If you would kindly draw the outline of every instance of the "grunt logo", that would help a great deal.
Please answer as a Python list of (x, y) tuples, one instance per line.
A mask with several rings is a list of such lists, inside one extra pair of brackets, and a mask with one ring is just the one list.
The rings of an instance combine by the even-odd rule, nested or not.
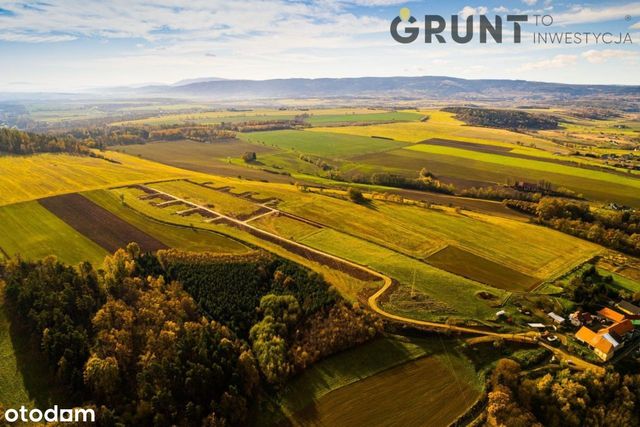
[[(391, 21), (390, 32), (393, 39), (398, 42), (404, 44), (413, 43), (419, 36), (421, 27), (410, 25), (416, 23), (417, 19), (412, 15), (407, 7), (401, 9), (399, 15)], [(503, 17), (495, 15), (493, 22), (485, 15), (479, 15), (479, 24), (480, 43), (487, 43), (489, 34), (496, 43), (503, 43)], [(439, 43), (448, 43), (443, 34), (447, 27), (446, 19), (439, 15), (424, 15), (424, 23), (425, 43), (433, 43), (434, 38)], [(460, 16), (452, 15), (450, 20), (451, 38), (455, 43), (464, 44), (471, 42), (474, 36), (474, 15), (466, 17), (464, 35), (460, 29)], [(521, 43), (521, 22), (527, 22), (529, 17), (525, 15), (506, 15), (506, 22), (513, 22), (513, 42), (517, 44)], [(400, 34), (399, 29), (404, 22), (404, 34)]]
[[(536, 15), (510, 14), (505, 17), (497, 15), (491, 19), (486, 15), (482, 14), (477, 16), (478, 22), (477, 29), (480, 44), (486, 44), (490, 37), (498, 44), (503, 44), (503, 27), (506, 20), (506, 28), (512, 29), (513, 44), (520, 44), (522, 40), (522, 24), (530, 23), (534, 30), (531, 34), (533, 44), (563, 44), (568, 45), (609, 44), (633, 44), (632, 35), (628, 32), (613, 33), (609, 32), (585, 31), (549, 31), (555, 22), (552, 15)], [(424, 43), (429, 44), (436, 42), (444, 45), (448, 40), (445, 36), (447, 28), (447, 21), (442, 15), (424, 15), (424, 23), (420, 24), (407, 7), (400, 9), (399, 15), (392, 20), (390, 26), (390, 34), (395, 41), (402, 44), (409, 44), (417, 41), (422, 29), (424, 33)], [(465, 44), (471, 42), (474, 38), (476, 29), (475, 24), (476, 16), (472, 15), (464, 17), (457, 15), (451, 15), (449, 25), (450, 40), (459, 44)], [(627, 15), (624, 20), (628, 21), (632, 18)]]

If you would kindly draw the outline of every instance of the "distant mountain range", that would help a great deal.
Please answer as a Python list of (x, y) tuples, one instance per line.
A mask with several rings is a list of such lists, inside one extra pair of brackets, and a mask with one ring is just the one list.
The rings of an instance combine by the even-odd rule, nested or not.
[(172, 84), (152, 84), (94, 89), (69, 93), (27, 93), (0, 93), (0, 100), (16, 100), (95, 99), (122, 99), (126, 98), (147, 99), (156, 98), (177, 99), (190, 99), (215, 102), (231, 101), (323, 98), (339, 100), (360, 99), (374, 99), (388, 102), (428, 100), (461, 103), (495, 103), (507, 105), (574, 105), (578, 100), (581, 105), (607, 107), (628, 111), (640, 112), (640, 86), (566, 84), (537, 82), (521, 80), (501, 80), (497, 79), (471, 80), (442, 76), (424, 76), (420, 77), (377, 77), (305, 79), (301, 78), (262, 80), (229, 80), (213, 77), (208, 77), (182, 80)]
[(228, 100), (300, 98), (362, 98), (371, 97), (375, 98), (412, 99), (497, 101), (521, 100), (568, 100), (585, 97), (627, 97), (637, 101), (640, 96), (640, 86), (604, 85), (583, 85), (535, 82), (520, 80), (470, 80), (448, 77), (426, 76), (424, 77), (378, 77), (305, 79), (301, 78), (262, 80), (227, 80), (212, 78), (185, 80), (172, 85), (156, 85), (134, 88), (120, 88), (119, 90), (138, 96), (183, 97)]

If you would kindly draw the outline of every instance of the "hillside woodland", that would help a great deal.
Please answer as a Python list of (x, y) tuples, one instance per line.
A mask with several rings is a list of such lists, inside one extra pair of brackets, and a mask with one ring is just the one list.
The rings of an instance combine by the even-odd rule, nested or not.
[(96, 407), (100, 425), (213, 426), (245, 425), (251, 411), (259, 407), (263, 397), (279, 389), (286, 380), (325, 356), (375, 337), (381, 329), (381, 322), (373, 315), (344, 300), (319, 276), (297, 265), (260, 252), (242, 257), (160, 250), (157, 255), (142, 253), (135, 243), (107, 257), (101, 270), (87, 263), (76, 266), (65, 265), (52, 257), (37, 261), (12, 259), (0, 265), (0, 281), (4, 282), (5, 298), (14, 321), (27, 325), (52, 370), (79, 404)]

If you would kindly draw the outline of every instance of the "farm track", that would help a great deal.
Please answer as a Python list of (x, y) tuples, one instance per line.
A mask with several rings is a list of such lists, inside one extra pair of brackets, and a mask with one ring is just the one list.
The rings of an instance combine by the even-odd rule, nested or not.
[[(485, 336), (521, 343), (540, 345), (550, 350), (561, 360), (572, 360), (574, 368), (583, 370), (588, 369), (601, 372), (603, 368), (570, 355), (557, 348), (549, 346), (540, 339), (540, 334), (536, 332), (514, 333), (501, 333), (466, 327), (419, 320), (393, 314), (386, 311), (378, 305), (380, 300), (395, 283), (393, 279), (370, 268), (316, 249), (258, 228), (248, 223), (252, 218), (245, 221), (228, 216), (165, 192), (146, 186), (149, 190), (165, 196), (171, 197), (188, 205), (202, 209), (220, 217), (223, 223), (234, 226), (255, 236), (279, 245), (287, 250), (302, 255), (313, 261), (318, 262), (363, 280), (373, 281), (382, 280), (384, 285), (368, 298), (367, 302), (370, 308), (384, 319), (407, 326), (434, 331), (452, 332)], [(270, 208), (274, 211), (280, 212), (276, 209)]]

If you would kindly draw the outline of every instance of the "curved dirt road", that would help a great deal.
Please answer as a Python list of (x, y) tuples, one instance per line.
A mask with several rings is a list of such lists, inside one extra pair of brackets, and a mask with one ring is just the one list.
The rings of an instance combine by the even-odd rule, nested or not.
[[(561, 350), (546, 344), (540, 338), (540, 334), (536, 332), (515, 333), (509, 334), (488, 331), (472, 328), (419, 320), (397, 315), (387, 312), (379, 306), (379, 300), (389, 289), (393, 284), (393, 279), (381, 273), (370, 268), (291, 240), (258, 228), (248, 223), (254, 218), (243, 220), (237, 219), (173, 195), (145, 185), (147, 189), (181, 202), (189, 206), (207, 211), (230, 223), (255, 235), (266, 237), (270, 242), (278, 241), (324, 258), (359, 270), (382, 280), (384, 284), (381, 288), (368, 298), (368, 306), (380, 316), (390, 321), (414, 327), (445, 331), (488, 336), (521, 343), (538, 344), (552, 351), (559, 359), (573, 362), (570, 366), (577, 369), (590, 369), (601, 372), (605, 369), (565, 353)], [(270, 208), (274, 212), (280, 212), (277, 208)]]

